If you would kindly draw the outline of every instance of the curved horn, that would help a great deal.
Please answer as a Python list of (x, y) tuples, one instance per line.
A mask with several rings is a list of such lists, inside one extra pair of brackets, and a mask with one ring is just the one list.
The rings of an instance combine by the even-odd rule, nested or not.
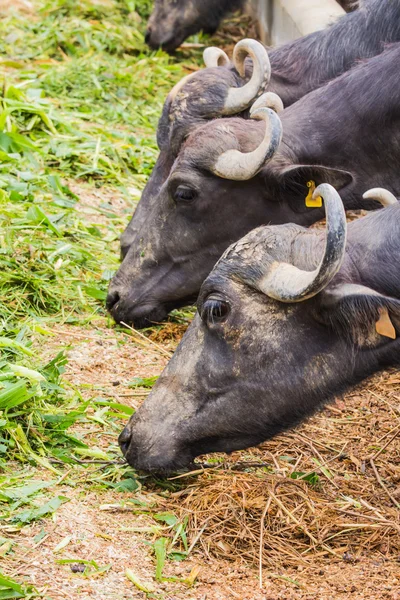
[(250, 110), (250, 116), (252, 116), (255, 111), (259, 108), (266, 107), (271, 109), (278, 113), (284, 110), (283, 100), (276, 94), (272, 92), (267, 92), (263, 94), (255, 101)]
[(168, 97), (172, 102), (186, 83), (196, 75), (196, 71), (192, 73), (185, 76), (176, 84), (175, 85), (170, 92), (169, 91)]
[(383, 188), (374, 188), (369, 190), (363, 194), (363, 199), (370, 199), (375, 200), (381, 203), (383, 207), (386, 207), (395, 204), (399, 204), (397, 199), (392, 192)]
[[(216, 47), (207, 47), (203, 53), (203, 57), (206, 67), (209, 68), (221, 66), (228, 66), (230, 62), (228, 57), (224, 51)], [(173, 101), (178, 93), (188, 81), (196, 75), (196, 72), (190, 74), (183, 77), (172, 89), (169, 94), (170, 99)]]
[(244, 153), (234, 149), (228, 150), (220, 155), (211, 169), (213, 173), (222, 178), (240, 181), (251, 179), (267, 161), (271, 159), (277, 150), (279, 146), (282, 136), (282, 125), (279, 117), (273, 110), (264, 107), (258, 109), (252, 113), (251, 118), (257, 120), (263, 120), (266, 126), (263, 140), (259, 146), (252, 152)]
[(338, 271), (344, 258), (346, 242), (346, 214), (340, 196), (330, 184), (322, 184), (314, 190), (313, 199), (321, 195), (325, 201), (326, 219), (326, 237), (324, 254), (317, 268), (312, 271), (305, 271), (287, 263), (274, 262), (266, 275), (262, 277), (257, 286), (261, 291), (270, 297), (283, 302), (299, 302), (314, 296), (326, 287)]
[(226, 67), (230, 65), (230, 61), (227, 55), (223, 50), (216, 47), (209, 47), (204, 50), (203, 54), (203, 58), (206, 68), (221, 67)]
[(269, 82), (271, 73), (271, 68), (270, 63), (266, 49), (261, 43), (251, 39), (244, 39), (236, 44), (233, 54), (233, 61), (236, 69), (241, 77), (245, 77), (245, 59), (249, 55), (253, 62), (253, 70), (252, 75), (248, 83), (241, 87), (235, 88), (229, 88), (222, 113), (224, 115), (230, 115), (238, 113), (246, 109), (250, 105), (260, 92), (265, 89)]

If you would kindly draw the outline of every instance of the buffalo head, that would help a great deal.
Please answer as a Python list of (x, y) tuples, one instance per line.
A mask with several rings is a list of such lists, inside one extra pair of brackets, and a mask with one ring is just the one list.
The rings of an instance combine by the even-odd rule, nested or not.
[(195, 128), (216, 117), (228, 117), (246, 110), (253, 102), (257, 96), (263, 93), (269, 81), (271, 70), (268, 55), (264, 47), (257, 41), (250, 39), (243, 39), (235, 46), (232, 58), (233, 64), (222, 50), (213, 47), (205, 49), (204, 58), (207, 68), (188, 75), (178, 82), (167, 96), (157, 130), (157, 141), (160, 152), (151, 176), (144, 190), (139, 204), (127, 228), (121, 238), (121, 252), (124, 257), (130, 245), (136, 241), (144, 220), (148, 214), (152, 205), (157, 199), (162, 184), (166, 181), (172, 165), (184, 141)]
[(202, 30), (206, 33), (215, 33), (221, 19), (227, 12), (236, 10), (243, 4), (243, 0), (155, 0), (153, 11), (149, 19), (145, 39), (151, 48), (156, 49), (161, 47), (168, 52), (172, 52), (188, 37)]
[[(398, 247), (399, 206), (388, 207), (349, 225), (349, 240), (346, 248), (346, 218), (339, 195), (328, 185), (321, 185), (313, 194), (324, 198), (327, 216), (327, 231), (308, 230), (296, 225), (267, 226), (256, 229), (228, 249), (202, 286), (198, 302), (198, 313), (150, 395), (122, 432), (119, 440), (123, 453), (134, 468), (166, 473), (188, 466), (197, 455), (217, 451), (229, 452), (257, 444), (298, 423), (332, 397), (391, 361), (399, 359), (399, 342), (379, 334), (376, 327), (383, 310), (389, 316), (395, 331), (400, 332), (399, 280), (388, 283), (388, 271), (392, 266), (386, 255)], [(385, 225), (394, 228), (386, 242)], [(383, 288), (385, 280), (391, 287), (389, 295)]]
[(266, 103), (280, 109), (276, 96), (268, 94), (256, 102), (250, 121), (241, 118), (217, 119), (198, 128), (188, 136), (173, 164), (165, 166), (166, 179), (161, 182), (150, 202), (144, 207), (143, 198), (122, 240), (122, 248), (127, 237), (126, 250), (121, 266), (110, 285), (107, 303), (109, 310), (117, 322), (133, 323), (136, 328), (163, 320), (171, 309), (193, 302), (196, 298), (201, 284), (225, 249), (233, 242), (260, 224), (294, 222), (307, 225), (319, 219), (322, 210), (306, 208), (304, 201), (308, 191), (306, 185), (307, 179), (319, 183), (325, 179), (339, 188), (352, 180), (347, 172), (316, 166), (305, 166), (294, 163), (287, 153), (278, 151), (282, 133), (281, 120), (274, 110), (261, 105)]

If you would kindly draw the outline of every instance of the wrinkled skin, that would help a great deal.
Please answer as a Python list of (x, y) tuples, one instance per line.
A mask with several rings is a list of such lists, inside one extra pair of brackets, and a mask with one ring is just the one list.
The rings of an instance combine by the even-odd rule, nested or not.
[(202, 286), (198, 302), (198, 313), (150, 395), (120, 435), (119, 441), (125, 457), (134, 468), (166, 474), (189, 466), (194, 458), (204, 453), (219, 451), (229, 452), (255, 445), (300, 422), (328, 400), (380, 369), (400, 363), (400, 339), (393, 340), (378, 334), (374, 328), (381, 308), (385, 306), (399, 337), (400, 331), (400, 277), (397, 263), (391, 259), (400, 253), (400, 204), (372, 214), (349, 225), (346, 255), (340, 270), (325, 290), (309, 300), (288, 305), (269, 298), (257, 290), (257, 282), (268, 259), (283, 260), (306, 270), (315, 269), (322, 252), (324, 233), (289, 225), (259, 228), (231, 247)]
[[(362, 201), (361, 194), (369, 188), (384, 185), (395, 192), (400, 190), (400, 180), (397, 165), (400, 160), (399, 107), (400, 81), (397, 75), (397, 62), (400, 58), (400, 44), (308, 95), (281, 113), (283, 141), (275, 157), (254, 177), (248, 181), (236, 182), (219, 178), (211, 173), (212, 166), (223, 151), (229, 148), (236, 148), (244, 152), (254, 149), (264, 136), (265, 124), (236, 118), (215, 120), (196, 129), (183, 144), (165, 182), (161, 175), (152, 189), (153, 180), (146, 189), (144, 199), (122, 239), (125, 256), (120, 268), (110, 285), (107, 306), (116, 321), (132, 323), (138, 328), (164, 319), (169, 311), (194, 299), (204, 279), (228, 245), (256, 226), (265, 223), (277, 224), (288, 222), (309, 225), (322, 217), (321, 209), (306, 209), (307, 181), (329, 182), (340, 191), (346, 208), (369, 208), (377, 205)], [(185, 201), (177, 196), (184, 188), (195, 192), (192, 201)], [(346, 132), (346, 143), (343, 143), (342, 132)], [(379, 113), (375, 108), (379, 97)]]
[(214, 33), (218, 27), (221, 19), (227, 14), (240, 8), (244, 4), (244, 0), (155, 0), (153, 12), (149, 20), (145, 39), (151, 48), (156, 49), (161, 47), (168, 52), (172, 52), (188, 37), (202, 30), (206, 33)]

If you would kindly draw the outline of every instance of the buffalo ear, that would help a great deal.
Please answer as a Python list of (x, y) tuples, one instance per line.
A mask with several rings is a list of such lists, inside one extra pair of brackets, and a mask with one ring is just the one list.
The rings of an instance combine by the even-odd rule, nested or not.
[(319, 320), (329, 325), (341, 335), (360, 348), (373, 348), (391, 342), (400, 336), (400, 303), (398, 299), (383, 295), (368, 287), (348, 283), (325, 289), (320, 295), (319, 304), (317, 311)]
[(316, 187), (323, 183), (328, 183), (334, 187), (338, 191), (350, 184), (353, 180), (353, 175), (349, 172), (344, 170), (328, 167), (316, 165), (295, 165), (283, 169), (280, 174), (286, 181), (307, 186), (308, 181), (313, 181)]
[[(285, 198), (285, 203), (286, 201), (295, 213), (310, 213), (310, 208), (322, 208), (322, 198), (312, 200), (312, 191), (319, 185), (323, 183), (330, 183), (338, 192), (353, 182), (353, 177), (351, 173), (347, 171), (318, 165), (292, 165), (292, 166), (280, 168), (277, 173), (278, 183), (276, 194)], [(321, 219), (323, 215), (323, 211), (321, 211)]]
[(167, 149), (169, 140), (171, 125), (169, 118), (169, 114), (171, 107), (171, 100), (169, 96), (165, 102), (163, 107), (161, 116), (158, 123), (156, 135), (157, 139), (157, 145), (160, 150)]

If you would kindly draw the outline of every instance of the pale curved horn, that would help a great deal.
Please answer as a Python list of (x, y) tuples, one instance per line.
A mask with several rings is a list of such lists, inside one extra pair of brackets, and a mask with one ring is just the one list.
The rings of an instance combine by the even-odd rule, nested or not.
[(275, 93), (271, 92), (267, 92), (263, 94), (255, 101), (250, 110), (250, 116), (259, 108), (266, 107), (271, 109), (278, 113), (283, 111), (284, 107), (282, 99)]
[(254, 151), (245, 153), (235, 149), (231, 149), (226, 151), (219, 156), (211, 170), (213, 173), (222, 178), (240, 181), (251, 179), (267, 161), (271, 159), (277, 150), (279, 146), (282, 136), (282, 125), (278, 116), (273, 110), (263, 107), (252, 113), (251, 118), (257, 120), (263, 120), (265, 123), (265, 134), (262, 142)]
[(270, 297), (283, 302), (299, 302), (314, 296), (326, 287), (340, 268), (345, 254), (347, 228), (346, 223), (346, 216), (342, 201), (336, 190), (330, 184), (322, 184), (314, 190), (313, 197), (323, 196), (326, 214), (326, 237), (324, 254), (317, 268), (312, 271), (304, 271), (288, 263), (274, 262), (266, 273), (257, 284), (258, 289)]
[(397, 199), (392, 192), (383, 188), (374, 188), (367, 191), (363, 194), (363, 199), (368, 199), (375, 200), (381, 203), (385, 207), (395, 204), (399, 204)]
[(233, 61), (236, 69), (239, 73), (241, 77), (245, 77), (245, 60), (247, 56), (251, 57), (253, 64), (253, 70), (252, 75), (248, 83), (241, 87), (235, 88), (229, 88), (222, 112), (223, 115), (230, 115), (238, 113), (246, 109), (252, 103), (259, 93), (265, 89), (269, 82), (271, 74), (271, 67), (267, 52), (263, 45), (255, 40), (251, 39), (243, 39), (236, 44), (233, 54)]
[(229, 58), (223, 50), (216, 47), (209, 47), (204, 50), (203, 54), (203, 58), (206, 68), (221, 67), (225, 67), (229, 66), (230, 62)]
[[(205, 49), (203, 53), (203, 57), (205, 64), (207, 68), (212, 67), (225, 66), (229, 65), (230, 62), (228, 57), (224, 51), (218, 48), (214, 47), (210, 47)], [(168, 95), (171, 101), (173, 101), (177, 95), (187, 82), (195, 76), (197, 72), (195, 72), (187, 75), (182, 78), (172, 89)]]
[(172, 102), (186, 83), (196, 75), (196, 71), (192, 73), (187, 75), (182, 78), (173, 88), (170, 92), (169, 91), (168, 97)]

